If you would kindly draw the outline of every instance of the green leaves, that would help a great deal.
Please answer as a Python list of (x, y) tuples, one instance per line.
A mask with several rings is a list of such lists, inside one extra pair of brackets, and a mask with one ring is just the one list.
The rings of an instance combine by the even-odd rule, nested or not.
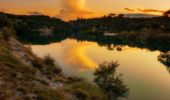
[(105, 62), (102, 64), (100, 64), (98, 70), (97, 68), (94, 74), (95, 76), (94, 82), (107, 94), (108, 100), (115, 100), (119, 97), (128, 97), (129, 90), (125, 84), (123, 83), (122, 76), (121, 74), (117, 74), (116, 69), (119, 65), (117, 62), (113, 62), (113, 61), (109, 63)]

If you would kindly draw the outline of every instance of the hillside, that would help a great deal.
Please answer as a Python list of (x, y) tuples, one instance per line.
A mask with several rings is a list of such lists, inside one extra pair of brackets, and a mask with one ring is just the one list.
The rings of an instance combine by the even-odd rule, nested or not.
[[(82, 95), (86, 98), (96, 98), (96, 100), (103, 100), (104, 96), (102, 92), (94, 85), (79, 78), (69, 77), (65, 77), (62, 72), (59, 66), (57, 66), (53, 59), (51, 57), (47, 56), (46, 57), (42, 59), (33, 54), (29, 46), (25, 46), (22, 44), (12, 36), (7, 36), (3, 33), (7, 31), (0, 31), (0, 100), (78, 100), (80, 99)], [(94, 92), (91, 91), (96, 91)]]
[(34, 15), (30, 16), (22, 15), (16, 15), (4, 13), (0, 13), (0, 28), (6, 27), (10, 28), (17, 37), (17, 38), (23, 42), (30, 43), (28, 42), (35, 43), (43, 43), (47, 41), (52, 41), (57, 40), (59, 41), (69, 35), (65, 33), (69, 33), (69, 24), (61, 20), (56, 18), (52, 18), (48, 16), (40, 15)]

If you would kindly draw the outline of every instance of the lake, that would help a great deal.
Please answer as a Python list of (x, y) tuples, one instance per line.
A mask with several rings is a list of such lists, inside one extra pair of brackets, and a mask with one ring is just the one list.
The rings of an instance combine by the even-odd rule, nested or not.
[(56, 60), (56, 63), (60, 65), (66, 75), (83, 77), (91, 81), (93, 80), (93, 74), (94, 70), (98, 67), (98, 64), (100, 64), (106, 61), (108, 62), (113, 61), (117, 61), (120, 65), (117, 70), (117, 72), (123, 74), (123, 78), (125, 83), (128, 87), (130, 90), (130, 94), (128, 100), (170, 100), (170, 74), (168, 71), (166, 66), (160, 63), (157, 59), (157, 58), (160, 53), (160, 51), (151, 51), (147, 49), (142, 49), (133, 47), (125, 46), (121, 47), (120, 51), (117, 46), (114, 50), (109, 50), (108, 47), (103, 46), (99, 46), (96, 42), (82, 41), (81, 42), (74, 39), (67, 39), (60, 42), (48, 44), (48, 45), (31, 45), (33, 52), (38, 55), (36, 56), (43, 57), (48, 54), (51, 56)]

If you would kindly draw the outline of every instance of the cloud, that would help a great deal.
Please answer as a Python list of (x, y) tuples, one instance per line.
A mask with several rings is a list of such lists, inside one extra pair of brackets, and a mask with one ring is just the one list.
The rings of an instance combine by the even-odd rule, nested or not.
[(155, 12), (156, 13), (164, 13), (166, 11), (154, 9), (136, 9), (139, 11), (146, 13), (151, 13)]
[(93, 14), (93, 12), (91, 12), (87, 10), (86, 11), (85, 4), (85, 0), (62, 0), (62, 8), (57, 16), (57, 17), (61, 18), (65, 20), (74, 19), (80, 17), (86, 17), (91, 14)]
[(132, 12), (137, 11), (145, 13), (164, 13), (166, 11), (154, 9), (148, 9), (134, 8), (123, 8), (126, 10)]
[(129, 8), (123, 8), (126, 10), (132, 12), (136, 10)]
[(33, 15), (45, 15), (43, 13), (36, 11), (32, 11), (34, 12), (28, 12), (28, 14)]

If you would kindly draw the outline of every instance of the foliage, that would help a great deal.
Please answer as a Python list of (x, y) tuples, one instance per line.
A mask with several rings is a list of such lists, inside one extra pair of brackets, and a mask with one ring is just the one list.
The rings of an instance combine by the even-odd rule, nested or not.
[[(67, 79), (61, 75), (61, 70), (51, 57), (47, 56), (43, 59), (33, 56), (33, 59), (31, 61), (32, 65), (26, 65), (19, 59), (14, 56), (7, 41), (11, 36), (15, 36), (23, 42), (38, 43), (48, 43), (56, 41), (60, 41), (69, 37), (77, 39), (81, 41), (86, 40), (98, 42), (99, 45), (106, 46), (110, 48), (113, 44), (116, 45), (126, 45), (138, 47), (143, 48), (148, 48), (151, 50), (157, 50), (166, 51), (170, 50), (170, 18), (166, 16), (155, 17), (151, 18), (128, 18), (121, 14), (117, 16), (113, 14), (99, 18), (83, 19), (79, 19), (69, 22), (65, 22), (59, 19), (46, 16), (28, 16), (0, 13), (0, 71), (2, 79), (7, 82), (6, 87), (2, 86), (0, 90), (6, 90), (4, 91), (0, 91), (0, 99), (3, 92), (6, 97), (12, 97), (13, 95), (18, 93), (25, 94), (33, 93), (40, 99), (51, 100), (51, 98), (56, 99), (69, 100), (65, 97), (69, 94), (62, 90), (55, 90), (48, 87), (47, 81), (43, 79), (39, 79), (39, 83), (44, 83), (40, 85), (36, 85), (37, 78), (36, 75), (38, 71), (50, 79), (58, 80), (55, 77), (61, 77), (67, 80), (69, 85), (69, 91), (78, 98), (82, 100), (84, 99), (91, 100), (106, 100), (105, 94), (107, 94), (107, 99), (111, 100), (120, 97), (128, 97), (128, 89), (123, 82), (122, 76), (116, 73), (116, 70), (118, 66), (117, 62), (104, 63), (100, 65), (94, 74), (95, 78), (94, 82), (98, 85), (98, 87), (88, 82), (83, 81), (79, 78), (69, 78)], [(50, 37), (42, 36), (42, 32), (40, 30), (46, 28), (53, 31)], [(103, 32), (119, 33), (113, 37), (104, 37)], [(169, 10), (164, 14), (169, 15)]]
[[(115, 32), (115, 33), (119, 32), (128, 31), (128, 32), (133, 31), (140, 31), (148, 29), (152, 29), (157, 30), (164, 32), (169, 32), (170, 24), (169, 25), (170, 19), (170, 18), (162, 16), (158, 17), (148, 18), (132, 18), (124, 17), (121, 13), (120, 15), (112, 17), (108, 16), (106, 16), (99, 18), (83, 19), (79, 19), (74, 21), (70, 21), (70, 22), (73, 27), (75, 32), (73, 33), (80, 34), (85, 32), (88, 33), (92, 33), (97, 32), (95, 33), (111, 32)], [(90, 30), (87, 32), (85, 31)], [(77, 27), (74, 27), (75, 26)]]
[(12, 29), (8, 27), (3, 27), (1, 30), (1, 32), (5, 40), (7, 40), (11, 37), (15, 37), (15, 31)]
[(170, 54), (168, 53), (163, 53), (158, 56), (158, 60), (164, 64), (168, 67), (170, 67)]
[(95, 76), (94, 82), (107, 93), (108, 99), (109, 100), (115, 100), (119, 97), (127, 97), (128, 95), (129, 90), (125, 84), (124, 84), (122, 79), (121, 76), (122, 75), (117, 75), (116, 70), (117, 67), (119, 66), (117, 62), (111, 62), (109, 63), (105, 62), (102, 64), (100, 64), (98, 70), (97, 68), (94, 74)]
[[(88, 37), (89, 39), (89, 37), (98, 42), (102, 41), (106, 42), (105, 41), (103, 37), (103, 33), (107, 32), (114, 33), (125, 33), (123, 32), (129, 33), (133, 32), (134, 33), (142, 33), (140, 34), (123, 34), (118, 35), (118, 38), (109, 38), (108, 41), (113, 43), (114, 41), (125, 44), (131, 44), (143, 46), (143, 45), (148, 47), (149, 46), (154, 45), (152, 49), (158, 48), (158, 49), (168, 49), (168, 47), (166, 48), (165, 47), (164, 43), (168, 44), (170, 39), (169, 40), (170, 24), (170, 18), (162, 16), (158, 17), (148, 18), (132, 18), (124, 17), (124, 15), (120, 14), (121, 15), (110, 14), (107, 16), (102, 17), (98, 18), (83, 19), (79, 19), (68, 22), (65, 22), (59, 19), (46, 16), (31, 16), (17, 15), (2, 13), (0, 13), (0, 28), (7, 27), (15, 31), (15, 34), (17, 38), (23, 42), (29, 43), (42, 44), (50, 43), (55, 41), (61, 41), (67, 38), (74, 37), (78, 38), (77, 37), (81, 36), (81, 38)], [(52, 34), (50, 36), (42, 35), (41, 29), (47, 29), (51, 30)], [(142, 34), (144, 39), (145, 40), (140, 40), (140, 37)], [(148, 35), (143, 35), (143, 32), (144, 33), (148, 33)], [(158, 43), (154, 43), (153, 41), (158, 41)], [(123, 40), (125, 36), (127, 40)], [(146, 31), (151, 30), (150, 33)], [(101, 40), (100, 37), (101, 37), (103, 38)], [(133, 40), (135, 41), (130, 41)], [(138, 42), (139, 39), (140, 41)]]
[[(9, 43), (3, 39), (5, 38), (0, 33), (0, 71), (1, 75), (0, 75), (2, 84), (0, 84), (0, 98), (3, 99), (19, 99), (21, 100), (26, 99), (30, 100), (34, 99), (39, 100), (74, 100), (73, 97), (80, 99), (83, 99), (88, 98), (85, 100), (105, 100), (105, 96), (103, 92), (95, 85), (77, 78), (67, 78), (61, 75), (61, 70), (56, 64), (53, 59), (48, 55), (46, 56), (42, 59), (37, 57), (28, 51), (26, 53), (30, 54), (31, 60), (31, 64), (27, 65), (21, 61), (23, 60), (17, 57), (12, 54), (12, 50)], [(66, 80), (61, 82), (64, 86), (60, 86), (56, 89), (50, 86), (51, 83), (56, 84), (60, 83), (59, 79), (60, 80)], [(68, 83), (64, 83), (65, 81)]]
[[(52, 18), (47, 16), (33, 16), (17, 15), (2, 13), (0, 13), (0, 28), (7, 27), (8, 27), (12, 29), (16, 32), (16, 36), (19, 37), (17, 38), (24, 42), (39, 43), (44, 43), (44, 39), (49, 42), (54, 41), (54, 39), (64, 38), (64, 37), (68, 35), (64, 34), (70, 31), (68, 29), (69, 25), (67, 23), (61, 20), (56, 18)], [(51, 30), (51, 32), (52, 32), (50, 36), (42, 35), (44, 33), (40, 30), (46, 29), (44, 28)], [(60, 34), (60, 36), (57, 35)]]
[(78, 99), (81, 100), (106, 100), (106, 96), (102, 90), (96, 86), (96, 85), (84, 80), (85, 81), (74, 82), (76, 83), (71, 84), (71, 89), (73, 90), (71, 90), (73, 94), (75, 94)]
[(55, 60), (51, 57), (48, 55), (44, 57), (43, 61), (46, 66), (46, 69), (44, 70), (49, 70), (47, 71), (51, 72), (58, 74), (61, 74), (62, 71), (60, 67), (58, 66), (60, 65), (56, 65)]
[(165, 17), (169, 17), (170, 13), (170, 10), (168, 10), (163, 13), (163, 14)]

